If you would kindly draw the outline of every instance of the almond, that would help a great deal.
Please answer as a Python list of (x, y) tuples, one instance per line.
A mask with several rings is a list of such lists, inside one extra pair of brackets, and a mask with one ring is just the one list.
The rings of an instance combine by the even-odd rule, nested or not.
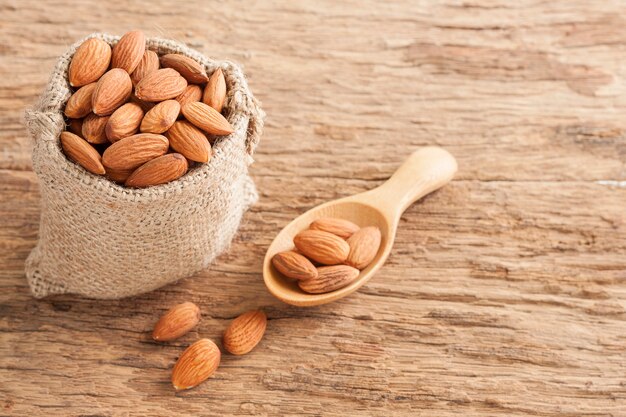
[(201, 84), (207, 82), (208, 78), (205, 70), (196, 60), (180, 54), (167, 54), (160, 58), (161, 66), (174, 69), (190, 83), (195, 84)]
[(64, 112), (67, 117), (78, 119), (87, 116), (91, 111), (92, 105), (92, 96), (96, 86), (95, 82), (86, 85), (77, 90), (67, 101)]
[(172, 373), (171, 382), (176, 390), (181, 390), (193, 388), (210, 377), (216, 370), (220, 363), (221, 354), (219, 349), (210, 339), (200, 339), (187, 348), (182, 354), (174, 366)]
[(298, 250), (307, 257), (322, 264), (329, 265), (334, 265), (342, 263), (347, 259), (350, 249), (349, 245), (346, 241), (335, 235), (324, 231), (314, 230), (305, 230), (294, 236), (294, 243)]
[(286, 251), (284, 252), (278, 253), (272, 257), (272, 264), (282, 274), (290, 278), (298, 280), (304, 280), (316, 278), (318, 273), (314, 265), (305, 257), (294, 251)]
[(147, 162), (139, 167), (129, 176), (125, 182), (126, 187), (140, 188), (167, 183), (179, 178), (187, 172), (188, 168), (188, 161), (180, 154), (176, 153), (172, 153), (158, 157)]
[(105, 128), (105, 132), (107, 137), (110, 142), (115, 142), (125, 137), (131, 136), (136, 133), (143, 118), (144, 113), (140, 105), (133, 103), (126, 103), (113, 112), (108, 121)]
[(61, 133), (60, 138), (62, 149), (68, 158), (81, 166), (88, 171), (94, 174), (101, 175), (105, 173), (105, 170), (102, 164), (100, 155), (95, 148), (83, 139), (73, 133), (65, 131)]
[(152, 335), (153, 339), (157, 341), (172, 341), (186, 334), (197, 325), (200, 319), (200, 310), (198, 306), (190, 302), (186, 302), (173, 307), (161, 317), (155, 326)]
[(202, 100), (203, 102), (213, 108), (218, 112), (221, 113), (223, 108), (226, 96), (226, 82), (221, 68), (217, 68), (213, 73), (209, 79), (207, 84), (204, 90), (204, 94)]
[(234, 319), (224, 333), (223, 338), (223, 345), (226, 350), (232, 354), (237, 355), (242, 355), (251, 351), (261, 340), (265, 332), (267, 324), (267, 319), (265, 313), (259, 310), (253, 310), (245, 313)]
[(192, 84), (187, 86), (187, 87), (183, 93), (176, 97), (176, 101), (180, 102), (181, 107), (190, 102), (194, 102), (202, 100), (202, 89), (199, 85)]
[(152, 102), (156, 102), (174, 98), (180, 95), (187, 88), (187, 81), (176, 71), (170, 68), (165, 68), (147, 74), (137, 85), (135, 89), (135, 95), (141, 100)]
[(83, 119), (82, 128), (82, 137), (89, 142), (93, 144), (100, 144), (108, 142), (106, 137), (105, 128), (109, 118), (109, 116), (99, 116), (92, 113)]
[(118, 183), (123, 184), (128, 178), (136, 169), (119, 170), (108, 167), (106, 169), (106, 177), (112, 181)]
[(346, 263), (347, 264), (361, 270), (368, 266), (372, 261), (378, 252), (381, 241), (381, 233), (379, 228), (370, 226), (371, 227), (365, 227), (354, 233), (347, 241), (350, 247), (350, 251)]
[(347, 220), (335, 218), (321, 218), (311, 223), (310, 229), (317, 230), (325, 231), (333, 234), (345, 239), (349, 238), (352, 234), (359, 230), (359, 226)]
[(168, 130), (174, 123), (177, 119), (180, 112), (180, 104), (175, 100), (167, 100), (157, 104), (150, 110), (146, 114), (141, 123), (140, 129), (142, 132), (155, 133), (162, 133)]
[(141, 61), (145, 51), (145, 36), (143, 32), (137, 30), (125, 33), (118, 42), (112, 49), (111, 66), (113, 68), (121, 68), (129, 74), (133, 72)]
[(81, 137), (82, 137), (82, 131), (83, 119), (69, 119), (68, 122), (67, 126), (67, 130)]
[(332, 266), (325, 266), (317, 268), (318, 274), (317, 278), (297, 282), (301, 289), (306, 292), (316, 294), (331, 292), (344, 287), (353, 282), (359, 275), (359, 270), (350, 266), (344, 265), (336, 265)]
[(131, 74), (131, 80), (135, 86), (142, 79), (147, 75), (159, 69), (159, 60), (158, 56), (155, 51), (146, 50), (143, 55), (143, 56), (138, 65), (135, 69)]
[(102, 160), (105, 166), (118, 170), (124, 170), (136, 168), (153, 159), (163, 155), (167, 152), (169, 145), (168, 139), (161, 135), (143, 133), (127, 137), (114, 143), (104, 151)]
[(82, 43), (73, 55), (69, 68), (68, 73), (69, 82), (72, 87), (80, 87), (97, 81), (106, 71), (109, 66), (111, 58), (111, 47), (103, 40), (96, 38), (91, 38)]
[(212, 155), (211, 146), (204, 134), (198, 129), (190, 123), (186, 121), (176, 121), (168, 131), (166, 135), (170, 143), (171, 148), (183, 155), (187, 159), (198, 162), (206, 163)]
[(208, 133), (219, 135), (226, 135), (235, 132), (230, 124), (219, 112), (203, 102), (191, 102), (182, 107), (182, 113), (191, 123)]
[(111, 114), (119, 107), (127, 101), (131, 94), (132, 90), (132, 83), (127, 72), (118, 68), (114, 68), (103, 75), (98, 81), (92, 96), (92, 109), (95, 114), (102, 116)]

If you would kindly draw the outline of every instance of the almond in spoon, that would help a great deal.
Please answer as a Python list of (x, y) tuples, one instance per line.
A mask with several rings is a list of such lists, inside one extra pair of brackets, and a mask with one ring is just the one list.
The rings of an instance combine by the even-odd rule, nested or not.
[(294, 251), (284, 251), (273, 256), (272, 261), (273, 266), (282, 274), (290, 278), (298, 280), (304, 280), (316, 278), (318, 273), (314, 265), (304, 256)]
[(303, 291), (314, 294), (326, 293), (340, 289), (348, 285), (357, 279), (359, 275), (359, 270), (347, 265), (335, 265), (333, 266), (325, 266), (317, 268), (318, 276), (312, 279), (300, 281), (298, 281), (298, 285)]
[(381, 233), (379, 228), (371, 226), (362, 228), (353, 234), (347, 241), (350, 247), (350, 251), (346, 263), (360, 270), (361, 270), (368, 266), (373, 260), (378, 252), (381, 241)]
[(359, 230), (359, 226), (347, 220), (335, 218), (321, 218), (311, 223), (310, 229), (317, 230), (325, 231), (333, 234), (345, 239), (349, 238), (352, 234)]
[(309, 229), (298, 233), (294, 238), (294, 243), (298, 250), (308, 258), (325, 265), (334, 265), (342, 263), (347, 259), (350, 249), (350, 247), (346, 241), (336, 235), (323, 231)]

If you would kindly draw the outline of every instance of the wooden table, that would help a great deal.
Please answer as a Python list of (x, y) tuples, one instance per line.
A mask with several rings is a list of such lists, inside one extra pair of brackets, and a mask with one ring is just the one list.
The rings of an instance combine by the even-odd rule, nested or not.
[[(0, 415), (12, 416), (389, 415), (625, 416), (626, 408), (626, 23), (623, 2), (549, 1), (430, 1), (270, 2), (126, 2), (82, 1), (78, 3), (0, 0)], [(134, 299), (98, 302), (67, 295), (39, 301), (30, 297), (23, 271), (24, 260), (37, 240), (40, 195), (30, 160), (30, 142), (22, 121), (24, 108), (36, 100), (58, 55), (77, 39), (96, 30), (119, 34), (138, 26), (148, 34), (179, 39), (212, 56), (231, 59), (244, 64), (252, 87), (268, 114), (265, 133), (251, 170), (262, 198), (245, 217), (233, 245), (209, 270), (182, 282)], [(402, 218), (394, 250), (382, 271), (355, 295), (324, 307), (301, 309), (282, 304), (266, 291), (260, 274), (264, 253), (276, 232), (292, 218), (321, 202), (377, 187), (416, 147), (433, 144), (445, 147), (458, 158), (460, 169), (455, 182), (411, 207)], [(226, 324), (243, 310), (261, 307), (269, 316), (267, 335), (253, 353), (243, 357), (225, 356), (215, 377), (192, 391), (175, 394), (169, 382), (171, 367), (185, 346), (203, 336), (219, 341)], [(173, 344), (152, 344), (148, 334), (159, 315), (171, 305), (187, 300), (197, 303), (205, 314), (199, 328)]]

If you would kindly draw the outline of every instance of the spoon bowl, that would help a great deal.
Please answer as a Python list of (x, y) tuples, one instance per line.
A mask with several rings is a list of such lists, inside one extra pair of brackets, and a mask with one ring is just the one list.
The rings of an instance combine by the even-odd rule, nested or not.
[[(312, 306), (328, 303), (349, 295), (367, 282), (384, 264), (392, 248), (399, 220), (406, 208), (421, 197), (441, 187), (451, 180), (458, 167), (455, 160), (445, 149), (434, 147), (425, 147), (414, 152), (393, 175), (388, 181), (373, 190), (325, 203), (309, 210), (295, 219), (282, 229), (269, 247), (264, 260), (263, 273), (265, 283), (269, 291), (279, 299), (289, 304), (299, 306)], [(349, 220), (361, 227), (376, 226), (381, 230), (381, 244), (373, 261), (361, 271), (357, 279), (347, 286), (327, 293), (317, 294), (307, 293), (300, 289), (296, 281), (285, 277), (274, 268), (271, 261), (274, 254), (294, 249), (293, 238), (300, 232), (308, 228), (313, 221), (326, 217)]]

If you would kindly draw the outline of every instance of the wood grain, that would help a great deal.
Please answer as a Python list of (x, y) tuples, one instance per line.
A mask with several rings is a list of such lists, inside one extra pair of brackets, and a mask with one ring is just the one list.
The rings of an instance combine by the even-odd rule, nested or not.
[[(622, 1), (397, 1), (196, 2), (172, 3), (157, 0), (132, 2), (0, 0), (0, 329), (0, 416), (364, 415), (626, 416), (626, 20)], [(30, 161), (30, 141), (22, 122), (23, 109), (35, 101), (57, 57), (75, 40), (95, 30), (120, 34), (138, 26), (149, 34), (182, 40), (207, 54), (244, 63), (251, 85), (268, 114), (266, 130), (251, 171), (262, 198), (246, 216), (233, 246), (207, 272), (132, 300), (96, 302), (65, 295), (38, 302), (30, 297), (23, 273), (24, 259), (36, 243), (40, 194)], [(333, 304), (303, 310), (283, 304), (267, 293), (260, 276), (264, 253), (276, 233), (292, 218), (325, 201), (364, 191), (382, 183), (415, 147), (442, 145), (459, 159), (457, 180), (407, 210), (401, 220), (395, 246), (385, 267), (358, 292)], [(268, 315), (267, 335), (249, 356), (225, 356), (215, 377), (196, 389), (176, 395), (169, 384), (170, 369), (183, 348), (202, 336), (219, 342), (224, 329), (241, 311), (262, 307)], [(150, 330), (162, 312), (187, 299), (201, 306), (203, 318), (197, 329), (172, 344), (151, 343)]]

